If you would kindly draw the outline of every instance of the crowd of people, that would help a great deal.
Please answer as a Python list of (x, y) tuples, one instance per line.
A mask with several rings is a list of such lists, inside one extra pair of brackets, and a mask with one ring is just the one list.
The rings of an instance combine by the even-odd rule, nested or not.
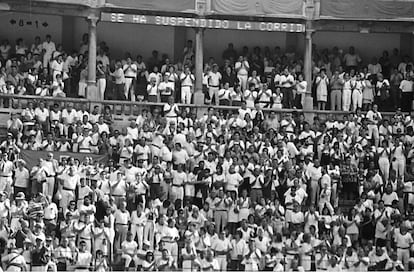
[[(10, 94), (67, 97), (84, 97), (98, 99), (161, 102), (167, 102), (169, 96), (173, 96), (178, 103), (192, 104), (195, 85), (194, 64), (195, 52), (192, 40), (188, 41), (181, 56), (175, 63), (166, 55), (154, 50), (151, 57), (147, 59), (140, 55), (136, 56), (126, 52), (124, 59), (112, 59), (110, 49), (105, 42), (101, 42), (98, 47), (96, 74), (97, 94), (87, 94), (88, 64), (88, 35), (84, 34), (79, 51), (65, 52), (60, 44), (56, 45), (49, 34), (43, 41), (38, 36), (30, 47), (23, 39), (18, 39), (13, 47), (6, 39), (0, 46), (1, 61), (0, 82), (1, 93)], [(312, 95), (315, 108), (322, 110), (329, 109), (333, 110), (354, 111), (359, 108), (367, 110), (369, 105), (377, 104), (381, 110), (393, 111), (400, 106), (403, 111), (410, 111), (413, 89), (413, 64), (408, 56), (401, 56), (399, 49), (393, 49), (391, 55), (386, 50), (381, 57), (363, 61), (354, 47), (350, 47), (347, 51), (337, 48), (320, 50), (314, 44), (313, 65)], [(223, 53), (221, 61), (210, 57), (204, 65), (202, 84), (206, 104), (239, 106), (243, 100), (253, 109), (255, 103), (260, 103), (262, 107), (278, 109), (285, 108), (303, 108), (308, 83), (303, 76), (303, 58), (292, 50), (283, 51), (277, 46), (273, 49), (269, 47), (240, 48), (238, 51), (231, 42)]]
[[(414, 199), (413, 191), (414, 169), (412, 148), (414, 141), (414, 111), (405, 116), (398, 108), (393, 116), (383, 117), (375, 103), (364, 116), (360, 109), (339, 119), (331, 114), (326, 120), (315, 116), (313, 122), (306, 122), (303, 113), (287, 113), (280, 117), (276, 111), (264, 112), (261, 103), (254, 103), (253, 109), (243, 100), (236, 112), (215, 110), (212, 106), (205, 115), (197, 117), (190, 109), (176, 104), (172, 95), (163, 106), (144, 110), (136, 117), (131, 118), (130, 125), (117, 130), (109, 107), (101, 108), (78, 104), (47, 104), (41, 101), (30, 101), (20, 114), (13, 113), (7, 123), (8, 137), (1, 145), (0, 178), (0, 242), (2, 266), (7, 271), (85, 271), (125, 270), (164, 271), (178, 270), (189, 271), (320, 271), (324, 270), (341, 271), (412, 271), (414, 267), (413, 253)], [(44, 156), (38, 161), (22, 156), (27, 151), (37, 151)], [(96, 156), (107, 157), (99, 161)]]

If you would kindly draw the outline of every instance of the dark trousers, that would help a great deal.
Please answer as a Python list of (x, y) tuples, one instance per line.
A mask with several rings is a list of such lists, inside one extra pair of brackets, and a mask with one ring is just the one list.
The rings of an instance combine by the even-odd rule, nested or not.
[(393, 102), (392, 108), (393, 110), (399, 107), (401, 107), (401, 89), (400, 91), (399, 86), (393, 85), (392, 85), (390, 89), (390, 95), (392, 99), (392, 104)]
[(291, 87), (287, 88), (282, 86), (281, 91), (283, 95), (283, 97), (282, 104), (283, 108), (287, 108), (289, 109), (293, 107), (293, 102), (294, 104), (293, 97), (293, 92)]
[(241, 260), (231, 260), (230, 265), (230, 270), (237, 271), (244, 271), (245, 269), (244, 270), (244, 266), (245, 265), (241, 264)]
[(412, 106), (413, 94), (412, 92), (402, 92), (401, 106), (401, 110), (404, 112), (408, 112), (412, 110)]
[(114, 98), (117, 100), (126, 100), (126, 98), (124, 94), (124, 84), (115, 84), (115, 93)]
[(150, 185), (150, 195), (153, 199), (160, 198), (161, 196), (162, 190), (160, 184), (156, 183), (155, 185), (154, 183)]

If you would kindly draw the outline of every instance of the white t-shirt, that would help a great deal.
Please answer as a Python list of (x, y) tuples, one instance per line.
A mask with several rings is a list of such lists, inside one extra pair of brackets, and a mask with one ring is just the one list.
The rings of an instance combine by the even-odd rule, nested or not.
[(49, 110), (45, 108), (42, 111), (40, 108), (36, 108), (35, 111), (35, 116), (37, 116), (38, 120), (41, 122), (45, 122), (47, 118), (48, 116), (49, 118)]
[(209, 86), (212, 87), (219, 87), (220, 80), (222, 79), (222, 76), (220, 72), (210, 72), (209, 75)]
[(15, 171), (15, 180), (14, 185), (17, 187), (24, 188), (28, 188), (29, 184), (29, 180), (30, 176), (29, 172), (26, 168), (22, 168), (22, 170), (21, 171), (18, 167)]
[(190, 74), (188, 75), (184, 73), (183, 72), (180, 76), (180, 80), (182, 81), (182, 87), (194, 86), (193, 85), (193, 81), (195, 80), (194, 75)]

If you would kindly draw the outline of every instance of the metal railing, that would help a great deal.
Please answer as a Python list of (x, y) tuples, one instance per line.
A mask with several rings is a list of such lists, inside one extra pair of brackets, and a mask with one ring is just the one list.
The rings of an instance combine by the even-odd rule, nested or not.
[[(68, 98), (58, 97), (26, 95), (0, 94), (0, 109), (6, 109), (21, 110), (25, 108), (28, 102), (33, 102), (35, 106), (40, 102), (44, 102), (46, 107), (49, 107), (58, 104), (62, 107), (64, 107), (71, 103), (75, 105), (75, 107), (80, 107), (86, 104), (90, 113), (95, 105), (100, 105), (101, 109), (106, 106), (110, 107), (111, 111), (114, 116), (137, 116), (144, 109), (162, 108), (166, 103), (146, 102), (138, 102), (114, 100), (105, 100), (101, 101), (97, 100), (91, 100), (83, 98)], [(340, 111), (324, 110), (325, 111), (317, 110), (287, 109), (283, 109), (261, 108), (266, 113), (273, 111), (280, 116), (286, 113), (303, 113), (307, 119), (316, 115), (323, 118), (331, 114), (338, 116), (344, 116), (353, 112)], [(239, 110), (240, 106), (229, 106), (197, 104), (186, 104), (176, 103), (181, 108), (188, 108), (194, 112), (197, 116), (201, 113), (205, 113), (207, 109), (211, 107), (217, 110), (222, 111), (235, 112)], [(381, 112), (384, 117), (389, 117), (394, 115), (394, 112)]]
[[(325, 270), (327, 269), (320, 269), (319, 266), (329, 267), (329, 263), (328, 258), (324, 260), (322, 265), (318, 264), (318, 257), (317, 253), (313, 253), (311, 256), (307, 255), (306, 260), (303, 260), (299, 253), (293, 254), (285, 253), (278, 256), (279, 261), (283, 266), (284, 271), (287, 271), (291, 266), (292, 259), (299, 258), (298, 263), (300, 267), (306, 263), (312, 268), (304, 271), (316, 271), (311, 269)], [(122, 252), (114, 253), (113, 260), (108, 256), (103, 257), (106, 261), (108, 267), (108, 271), (136, 271), (135, 268), (143, 265), (136, 263), (132, 260), (129, 266), (125, 268), (125, 260), (122, 256)], [(200, 266), (200, 257), (201, 253), (197, 252), (196, 255), (196, 259), (191, 262), (191, 268), (189, 267), (183, 268), (183, 263), (182, 254), (174, 255), (169, 253), (169, 257), (174, 259), (174, 271), (183, 271), (184, 268), (187, 271), (196, 271)], [(260, 270), (263, 271), (266, 266), (266, 257), (264, 253), (261, 253), (261, 259), (256, 260)], [(81, 267), (90, 271), (95, 271), (96, 265), (96, 256), (92, 255), (92, 261), (88, 266), (82, 265)], [(227, 269), (223, 271), (239, 271), (241, 270), (233, 270), (232, 260), (230, 257), (230, 252), (226, 256)], [(76, 268), (80, 266), (72, 262), (66, 262), (66, 271), (76, 271)], [(359, 261), (348, 260), (347, 263), (350, 268)], [(34, 271), (34, 270), (31, 264), (25, 264), (29, 271)], [(161, 253), (159, 252), (153, 257), (159, 258), (161, 257)], [(373, 266), (374, 264), (370, 259), (368, 266)], [(213, 252), (213, 258), (218, 258), (222, 259), (222, 256), (214, 256)], [(57, 251), (56, 249), (51, 251), (54, 255)], [(258, 271), (256, 270), (248, 270), (244, 269), (242, 271)], [(56, 263), (58, 263), (58, 259), (53, 258)], [(332, 255), (331, 253), (327, 252), (328, 257)], [(241, 259), (237, 262), (241, 263)], [(137, 254), (132, 257), (138, 256)], [(46, 265), (43, 266), (45, 269)]]

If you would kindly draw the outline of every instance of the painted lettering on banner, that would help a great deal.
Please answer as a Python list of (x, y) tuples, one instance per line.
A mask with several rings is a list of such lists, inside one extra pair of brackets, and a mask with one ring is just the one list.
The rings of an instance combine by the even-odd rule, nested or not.
[(119, 13), (101, 13), (101, 20), (116, 23), (124, 23), (143, 24), (165, 26), (195, 27), (211, 29), (223, 29), (246, 30), (256, 31), (279, 32), (305, 32), (305, 24), (277, 22), (260, 22), (238, 21), (214, 19), (197, 18), (187, 17), (161, 16), (143, 15), (139, 15)]

